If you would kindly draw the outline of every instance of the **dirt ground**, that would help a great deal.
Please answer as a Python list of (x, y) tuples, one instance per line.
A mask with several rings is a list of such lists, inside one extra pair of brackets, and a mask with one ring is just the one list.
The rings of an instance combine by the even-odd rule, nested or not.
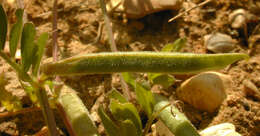
[[(233, 64), (227, 68), (219, 72), (232, 76), (232, 87), (227, 90), (228, 96), (217, 112), (212, 113), (202, 112), (193, 108), (187, 104), (181, 105), (183, 111), (199, 131), (209, 126), (215, 125), (220, 123), (229, 122), (234, 124), (238, 132), (245, 136), (260, 136), (260, 99), (253, 96), (247, 96), (244, 92), (244, 87), (243, 80), (250, 80), (259, 90), (260, 86), (260, 31), (259, 27), (260, 11), (260, 7), (256, 7), (257, 0), (214, 0), (206, 5), (195, 9), (171, 23), (167, 23), (169, 19), (188, 7), (201, 2), (201, 0), (190, 0), (182, 5), (180, 11), (165, 11), (149, 15), (137, 20), (129, 20), (124, 24), (122, 17), (115, 17), (112, 19), (115, 38), (118, 50), (123, 51), (160, 51), (165, 44), (170, 43), (181, 37), (186, 37), (188, 41), (186, 46), (182, 52), (209, 53), (204, 45), (203, 37), (208, 34), (219, 32), (231, 35), (236, 41), (236, 46), (234, 52), (250, 53), (250, 59)], [(103, 21), (103, 16), (96, 0), (58, 0), (58, 44), (60, 48), (60, 59), (79, 54), (110, 51), (109, 43), (107, 39), (106, 30), (103, 30), (101, 38), (99, 42), (95, 42), (98, 32), (100, 26)], [(93, 115), (96, 115), (97, 108), (101, 103), (105, 101), (104, 96), (113, 86), (121, 91), (120, 83), (118, 76), (114, 75), (92, 75), (62, 78), (65, 83), (75, 89)], [(35, 111), (4, 118), (0, 118), (0, 135), (32, 135), (41, 130), (44, 124), (43, 118), (40, 111)], [(33, 22), (37, 26), (38, 33), (47, 32), (52, 32), (51, 14), (52, 4), (52, 0), (25, 0), (25, 10), (28, 16), (28, 20)], [(0, 70), (5, 72), (8, 78), (9, 82), (6, 89), (24, 101), (23, 107), (30, 107), (30, 103), (26, 97), (16, 78), (14, 71), (0, 58)], [(248, 20), (247, 25), (248, 31), (246, 36), (243, 29), (235, 29), (231, 28), (228, 16), (232, 11), (239, 8), (243, 8), (255, 16), (253, 20)], [(9, 23), (14, 23), (15, 19), (14, 13), (16, 5), (4, 2), (4, 6), (8, 14)], [(175, 91), (178, 85), (174, 85), (169, 88), (161, 91), (170, 98), (175, 98)], [(64, 135), (68, 135), (66, 130), (58, 114), (56, 114), (58, 126)], [(49, 40), (45, 57), (46, 59), (51, 57), (51, 40)], [(95, 119), (101, 133), (104, 135), (104, 131), (99, 120)], [(6, 112), (4, 108), (0, 108), (0, 112)], [(253, 48), (248, 48), (251, 43)], [(185, 77), (180, 80), (185, 80)]]

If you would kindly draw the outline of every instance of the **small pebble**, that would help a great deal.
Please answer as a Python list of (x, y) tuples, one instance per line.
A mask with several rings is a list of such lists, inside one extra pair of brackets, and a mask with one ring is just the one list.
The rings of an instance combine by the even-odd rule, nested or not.
[(178, 98), (188, 103), (194, 107), (200, 110), (210, 112), (214, 112), (222, 103), (226, 96), (225, 90), (230, 87), (231, 79), (229, 76), (220, 73), (214, 72), (205, 72), (207, 73), (202, 73), (198, 75), (194, 76), (182, 83), (180, 87), (177, 90), (177, 94)]
[(211, 34), (204, 36), (204, 45), (206, 46), (207, 50), (211, 51), (215, 53), (224, 53), (231, 52), (235, 47), (235, 43), (233, 39), (232, 40), (231, 36), (225, 34), (219, 33), (213, 33), (215, 34)]
[(247, 18), (247, 11), (243, 9), (236, 9), (238, 10), (234, 10), (229, 16), (229, 22), (231, 23), (231, 27), (236, 29), (241, 28), (246, 24)]
[(243, 83), (244, 91), (247, 96), (252, 96), (260, 99), (260, 92), (253, 82), (251, 82), (251, 81), (246, 79), (246, 80), (243, 81)]
[(241, 133), (240, 135), (237, 131), (236, 133), (235, 126), (233, 124), (229, 123), (223, 123), (221, 124), (220, 124), (213, 126), (207, 128), (201, 131), (200, 134), (202, 136), (241, 136)]

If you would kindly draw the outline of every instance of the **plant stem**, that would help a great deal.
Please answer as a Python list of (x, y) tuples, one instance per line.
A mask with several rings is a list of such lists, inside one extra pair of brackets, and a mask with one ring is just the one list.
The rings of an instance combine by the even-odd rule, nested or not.
[(19, 78), (23, 80), (23, 81), (27, 81), (28, 82), (33, 83), (32, 79), (31, 78), (28, 74), (23, 72), (23, 71), (18, 64), (17, 64), (8, 56), (2, 51), (0, 51), (0, 56), (14, 69), (17, 73)]
[[(105, 24), (107, 31), (107, 33), (109, 37), (110, 49), (111, 47), (112, 52), (116, 52), (118, 51), (116, 45), (113, 34), (112, 28), (111, 26), (111, 22), (107, 13), (106, 6), (104, 0), (99, 0), (100, 2), (100, 6), (102, 10), (104, 16)], [(121, 85), (123, 89), (123, 93), (125, 97), (129, 100), (132, 100), (133, 98), (131, 96), (128, 86), (124, 80), (122, 75), (120, 72), (119, 74)]]
[(53, 5), (53, 9), (52, 14), (53, 12), (52, 27), (53, 32), (52, 35), (52, 41), (53, 53), (52, 51), (53, 55), (53, 60), (56, 61), (58, 60), (58, 53), (57, 38), (57, 30), (56, 32), (57, 28), (57, 0), (54, 0)]
[[(57, 20), (58, 16), (57, 11), (57, 0), (54, 0), (53, 4), (53, 8), (52, 12), (53, 16), (52, 23), (52, 31), (53, 29), (52, 37), (52, 41), (53, 53), (52, 51), (53, 56), (53, 60), (54, 62), (58, 61), (58, 45), (57, 38), (58, 34), (57, 27)], [(64, 109), (60, 103), (58, 102), (57, 101), (56, 105), (59, 112), (62, 117), (64, 123), (70, 135), (71, 136), (76, 136), (75, 132), (72, 127), (71, 123), (68, 118)], [(62, 85), (55, 85), (54, 88), (55, 95), (60, 94), (61, 86)], [(56, 76), (55, 79), (56, 82), (60, 82), (61, 80), (59, 76)]]
[(15, 69), (15, 71), (19, 72), (17, 73), (22, 73), (22, 71), (18, 65), (8, 56), (1, 50), (0, 51), (0, 55), (11, 67)]
[(22, 71), (20, 67), (14, 62), (2, 51), (0, 51), (0, 56), (13, 68), (14, 68), (17, 73), (21, 79), (27, 82), (29, 82), (34, 89), (37, 90), (38, 94), (37, 96), (40, 102), (44, 117), (50, 131), (51, 136), (57, 136), (58, 134), (58, 130), (57, 132), (55, 120), (51, 109), (49, 105), (48, 98), (46, 93), (44, 89), (34, 80), (26, 73)]
[(48, 101), (48, 97), (44, 88), (43, 87), (39, 87), (37, 91), (39, 101), (42, 108), (44, 117), (46, 122), (49, 129), (49, 134), (52, 136), (58, 136), (59, 134), (56, 127), (56, 123), (55, 120), (54, 115), (51, 109)]
[(107, 12), (104, 0), (99, 0), (100, 2), (100, 6), (102, 10), (102, 12), (104, 16), (105, 25), (107, 30), (107, 35), (108, 33), (109, 39), (110, 47), (113, 52), (116, 52), (117, 50), (114, 38), (112, 29), (111, 24), (111, 22), (107, 13)]

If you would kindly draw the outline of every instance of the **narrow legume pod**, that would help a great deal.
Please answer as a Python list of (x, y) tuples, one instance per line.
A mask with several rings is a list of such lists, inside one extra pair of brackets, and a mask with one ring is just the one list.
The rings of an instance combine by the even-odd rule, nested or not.
[(97, 129), (94, 122), (93, 122), (91, 117), (87, 109), (84, 105), (80, 98), (77, 96), (75, 92), (70, 91), (70, 92), (62, 94), (58, 99), (60, 103), (64, 109), (72, 126), (77, 136), (99, 136)]
[[(199, 136), (199, 134), (195, 128), (191, 123), (186, 117), (184, 114), (179, 111), (176, 107), (172, 106), (168, 107), (167, 107), (159, 113), (158, 117), (169, 129), (175, 136)], [(165, 98), (159, 95), (155, 94), (155, 99), (156, 103), (154, 106), (154, 111), (157, 112), (161, 110), (164, 106), (169, 104), (169, 101)]]
[(152, 52), (116, 52), (112, 53), (96, 53), (76, 56), (59, 61), (60, 62), (49, 63), (42, 66), (42, 71), (47, 75), (68, 75), (91, 74), (100, 74), (120, 72), (144, 72), (167, 73), (179, 74), (196, 73), (211, 70), (220, 69), (239, 60), (244, 59), (249, 57), (245, 54), (239, 53), (213, 54), (196, 54), (186, 53)]

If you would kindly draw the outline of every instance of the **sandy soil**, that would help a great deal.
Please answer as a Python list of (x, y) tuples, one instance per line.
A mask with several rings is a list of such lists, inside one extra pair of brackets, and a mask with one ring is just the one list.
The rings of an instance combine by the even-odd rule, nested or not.
[[(166, 22), (180, 11), (165, 11), (153, 14), (137, 20), (129, 20), (126, 24), (121, 17), (115, 17), (112, 19), (114, 32), (118, 50), (123, 51), (158, 51), (166, 44), (172, 42), (180, 37), (187, 37), (188, 41), (187, 45), (182, 52), (209, 53), (203, 43), (203, 37), (214, 32), (221, 32), (232, 36), (237, 42), (234, 52), (241, 52), (246, 53), (251, 52), (251, 58), (247, 61), (241, 61), (219, 72), (231, 75), (233, 82), (232, 87), (228, 89), (228, 96), (217, 112), (213, 113), (202, 112), (197, 110), (186, 104), (181, 105), (184, 112), (191, 121), (199, 130), (209, 126), (225, 122), (229, 122), (234, 124), (238, 132), (246, 136), (260, 136), (260, 100), (254, 97), (245, 96), (243, 80), (250, 80), (259, 90), (260, 86), (260, 39), (258, 38), (260, 34), (260, 30), (255, 30), (259, 24), (259, 20), (251, 20), (247, 22), (249, 38), (256, 37), (255, 42), (251, 41), (246, 41), (246, 37), (242, 30), (231, 29), (228, 19), (228, 15), (235, 9), (242, 8), (247, 10), (259, 18), (260, 16), (260, 7), (256, 7), (249, 3), (255, 0), (223, 0), (213, 1), (213, 2), (192, 11), (171, 23)], [(58, 0), (58, 30), (59, 34), (58, 39), (58, 44), (60, 48), (60, 59), (79, 54), (110, 51), (106, 33), (105, 29), (99, 42), (95, 43), (95, 39), (98, 34), (98, 30), (103, 20), (103, 16), (96, 0), (72, 0), (68, 1), (62, 0)], [(99, 104), (105, 101), (104, 94), (110, 90), (112, 86), (121, 91), (120, 83), (116, 75), (89, 75), (87, 76), (61, 78), (65, 83), (73, 88), (77, 91), (89, 110), (94, 114)], [(37, 133), (45, 125), (40, 111), (36, 111), (0, 119), (0, 135), (22, 135), (27, 134), (31, 135)], [(39, 32), (52, 32), (51, 15), (52, 0), (33, 0), (35, 1), (25, 0), (26, 12), (28, 15), (28, 20), (34, 22)], [(0, 59), (0, 70), (6, 72), (9, 82), (7, 89), (23, 101), (23, 107), (31, 107), (30, 102), (21, 88), (14, 72), (9, 66)], [(5, 3), (4, 5), (8, 13), (9, 22), (12, 23), (15, 21), (14, 11), (16, 6)], [(175, 91), (178, 85), (174, 85), (163, 92), (171, 98), (175, 98)], [(49, 40), (45, 57), (46, 60), (51, 57), (51, 40)], [(193, 0), (184, 3), (181, 10), (190, 5), (201, 2), (201, 0)], [(59, 128), (66, 135), (67, 131), (56, 113)], [(98, 121), (100, 133), (104, 134), (102, 127)], [(255, 48), (249, 49), (248, 44), (253, 44)], [(6, 112), (2, 107), (0, 112)], [(185, 78), (180, 79), (185, 81)]]

